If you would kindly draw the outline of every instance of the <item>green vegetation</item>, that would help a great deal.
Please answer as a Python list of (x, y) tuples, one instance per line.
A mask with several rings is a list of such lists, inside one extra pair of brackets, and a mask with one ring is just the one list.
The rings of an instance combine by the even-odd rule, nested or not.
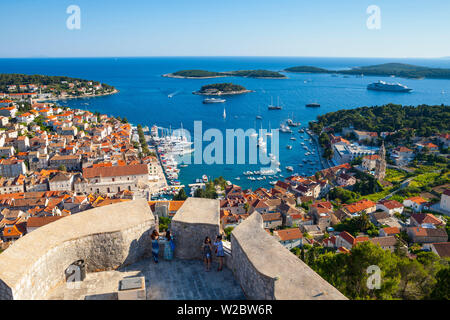
[(407, 177), (407, 173), (403, 171), (400, 170), (387, 168), (386, 171), (386, 175), (384, 179), (386, 181), (393, 183), (393, 184), (398, 183), (404, 181)]
[(381, 185), (379, 183), (372, 175), (358, 171), (357, 170), (355, 177), (357, 178), (357, 182), (353, 187), (352, 191), (360, 194), (360, 195), (364, 196), (378, 192), (383, 189)]
[(341, 110), (318, 116), (318, 121), (309, 123), (310, 128), (315, 132), (321, 132), (324, 127), (333, 127), (337, 133), (352, 125), (354, 129), (378, 132), (391, 132), (399, 130), (398, 135), (405, 135), (396, 137), (400, 139), (406, 138), (407, 132), (399, 129), (410, 128), (415, 129), (418, 136), (430, 136), (437, 133), (450, 131), (450, 106), (435, 106), (421, 105), (416, 107), (412, 106), (405, 106), (393, 104), (388, 104), (383, 106), (365, 107), (348, 110)]
[(367, 214), (360, 214), (362, 215), (352, 218), (348, 218), (344, 220), (338, 224), (334, 227), (336, 231), (346, 231), (356, 237), (360, 233), (365, 233), (372, 237), (378, 236), (379, 231), (377, 227), (371, 222)]
[(234, 227), (226, 227), (224, 230), (226, 237), (225, 235), (225, 239), (228, 241), (231, 241), (231, 232), (233, 231)]
[(326, 69), (316, 67), (308, 66), (296, 66), (298, 67), (293, 67), (287, 68), (284, 70), (288, 72), (301, 73), (332, 73), (332, 72)]
[(172, 73), (172, 75), (180, 77), (184, 77), (188, 78), (190, 77), (197, 78), (220, 77), (236, 76), (240, 77), (263, 78), (285, 78), (285, 76), (279, 72), (264, 70), (242, 70), (227, 72), (215, 72), (203, 70), (183, 70)]
[(247, 90), (245, 87), (231, 83), (218, 83), (214, 84), (211, 84), (202, 86), (199, 92), (199, 93), (203, 93), (214, 92), (219, 93), (242, 92)]
[(332, 158), (334, 153), (332, 148), (331, 146), (331, 142), (329, 137), (327, 133), (322, 132), (319, 137), (319, 143), (321, 147), (324, 151), (323, 152), (323, 157), (327, 159), (331, 159)]
[(171, 220), (169, 217), (159, 217), (159, 232), (168, 230)]
[(219, 178), (214, 179), (214, 185), (217, 186), (221, 186), (219, 187), (223, 190), (225, 190), (225, 189), (227, 185), (226, 179), (224, 177), (220, 176)]
[(194, 197), (203, 198), (216, 199), (218, 196), (216, 189), (216, 188), (213, 181), (210, 181), (205, 184), (205, 189), (200, 189), (202, 188), (197, 189), (194, 194)]
[[(67, 83), (79, 83), (78, 87), (86, 87), (88, 82), (92, 80), (85, 80), (77, 78), (73, 78), (64, 76), (56, 76), (36, 75), (14, 74), (0, 74), (0, 92), (8, 92), (8, 86), (13, 85), (19, 86), (20, 85), (26, 85), (33, 84), (38, 86), (42, 85), (46, 85), (47, 89), (41, 92), (49, 92), (51, 87), (57, 91), (65, 90), (69, 90), (69, 87)], [(103, 89), (110, 90), (115, 88), (106, 84), (102, 84)], [(92, 81), (93, 85), (97, 85), (101, 82), (96, 81)]]
[(375, 76), (389, 76), (393, 75), (398, 77), (411, 78), (423, 78), (450, 79), (450, 69), (436, 68), (432, 68), (412, 65), (399, 63), (387, 63), (384, 64), (360, 67), (355, 67), (349, 70), (330, 70), (307, 66), (292, 67), (285, 69), (285, 71), (292, 72), (317, 73), (342, 74), (351, 75), (362, 75), (360, 74)]
[(142, 127), (139, 123), (137, 127), (138, 131), (139, 141), (141, 146), (142, 154), (143, 156), (153, 155), (152, 152), (150, 152)]
[[(407, 257), (404, 250), (398, 245), (393, 253), (388, 250), (384, 250), (370, 242), (362, 242), (353, 247), (350, 254), (336, 253), (320, 246), (311, 246), (302, 259), (326, 280), (350, 299), (449, 299), (449, 282), (450, 268), (448, 259), (441, 259), (432, 252), (418, 252), (417, 259), (411, 259)], [(367, 272), (369, 266), (374, 265), (379, 266), (381, 273), (381, 283), (379, 289), (369, 289), (367, 283), (371, 274)], [(301, 251), (296, 250), (296, 254), (301, 258)]]
[(173, 200), (181, 200), (183, 201), (187, 199), (188, 197), (185, 192), (184, 188), (180, 190), (173, 198)]

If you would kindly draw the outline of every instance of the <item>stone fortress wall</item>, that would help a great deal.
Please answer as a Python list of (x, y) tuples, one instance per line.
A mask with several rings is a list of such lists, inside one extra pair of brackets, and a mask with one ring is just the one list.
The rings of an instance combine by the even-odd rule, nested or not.
[[(36, 230), (15, 242), (12, 246), (0, 255), (0, 299), (44, 299), (53, 288), (64, 281), (64, 271), (70, 264), (79, 259), (85, 260), (88, 272), (109, 270), (133, 263), (151, 252), (150, 234), (157, 226), (157, 221), (145, 200), (135, 200), (89, 210), (57, 221)], [(262, 217), (256, 212), (233, 230), (231, 238), (231, 255), (227, 253), (225, 263), (233, 272), (236, 279), (240, 284), (247, 298), (256, 299), (347, 299), (342, 294), (286, 249), (263, 229)], [(207, 235), (214, 241), (220, 229), (220, 213), (218, 200), (188, 198), (173, 219), (171, 226), (175, 241), (175, 257), (181, 259), (202, 259), (201, 245)]]
[(254, 213), (235, 228), (231, 235), (232, 261), (232, 271), (249, 299), (264, 300), (345, 300), (348, 299), (303, 262), (285, 248), (273, 237), (264, 230), (262, 216), (258, 213)]
[(45, 299), (50, 290), (65, 281), (64, 271), (73, 262), (80, 259), (84, 260), (88, 272), (110, 270), (136, 262), (151, 250), (150, 234), (155, 229), (156, 221), (147, 202), (143, 200), (136, 200), (93, 209), (64, 218), (33, 231), (24, 237), (16, 241), (13, 245), (0, 255), (0, 299)]

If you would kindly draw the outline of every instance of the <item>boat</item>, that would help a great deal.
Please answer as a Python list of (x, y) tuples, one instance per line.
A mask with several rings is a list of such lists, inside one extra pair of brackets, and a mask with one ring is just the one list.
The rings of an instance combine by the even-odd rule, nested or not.
[(257, 119), (261, 120), (262, 118), (262, 116), (258, 115), (257, 114), (256, 119)]
[(290, 149), (291, 151), (292, 147), (291, 145), (287, 145), (286, 147), (289, 151)]
[(208, 182), (208, 177), (205, 175), (202, 176), (202, 180), (204, 183)]
[(227, 101), (225, 99), (217, 98), (205, 98), (203, 101), (204, 104), (219, 103), (223, 103)]
[(318, 103), (309, 103), (305, 105), (307, 106), (305, 107), (312, 107), (313, 108), (320, 107), (320, 104)]
[(294, 170), (292, 166), (286, 166), (286, 170), (291, 172), (295, 171)]
[(273, 100), (271, 97), (271, 103), (268, 107), (268, 110), (281, 110), (282, 108), (280, 104), (279, 103), (279, 98), (277, 98), (278, 100), (277, 105), (273, 105)]
[(289, 126), (285, 124), (281, 124), (280, 127), (280, 131), (286, 133), (292, 133), (292, 131)]
[(240, 180), (240, 177), (237, 177), (234, 179), (239, 180)]
[(399, 83), (388, 83), (380, 80), (379, 82), (369, 84), (367, 87), (368, 90), (380, 91), (399, 92), (409, 92), (413, 90), (411, 89), (406, 86)]
[(224, 107), (223, 115), (223, 119), (226, 119), (226, 111)]
[(293, 120), (294, 118), (294, 114), (292, 114), (292, 119), (288, 119), (287, 120), (287, 124), (292, 127), (298, 127), (302, 124), (300, 122), (296, 122)]
[(289, 139), (295, 141), (297, 139), (294, 137), (292, 137)]

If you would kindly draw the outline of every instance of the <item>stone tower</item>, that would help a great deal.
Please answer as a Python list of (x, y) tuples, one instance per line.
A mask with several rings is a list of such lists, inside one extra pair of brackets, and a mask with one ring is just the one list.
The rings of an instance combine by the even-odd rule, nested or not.
[(378, 180), (383, 180), (385, 176), (386, 172), (386, 164), (385, 155), (386, 153), (384, 145), (384, 141), (383, 141), (378, 153), (378, 159), (376, 160), (375, 177)]

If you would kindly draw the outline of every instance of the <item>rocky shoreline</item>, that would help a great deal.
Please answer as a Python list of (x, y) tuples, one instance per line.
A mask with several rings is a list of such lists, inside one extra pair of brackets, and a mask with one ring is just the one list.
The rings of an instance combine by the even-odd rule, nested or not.
[(227, 74), (215, 76), (195, 77), (183, 76), (174, 75), (173, 73), (169, 73), (167, 74), (163, 74), (162, 77), (172, 78), (177, 79), (211, 79), (215, 78), (234, 77), (250, 78), (257, 79), (288, 79), (288, 77), (287, 76), (279, 77), (254, 77), (244, 76), (240, 76), (229, 74)]
[(61, 97), (61, 96), (45, 99), (38, 99), (38, 101), (49, 101), (62, 100), (77, 99), (94, 98), (99, 97), (112, 95), (120, 92), (119, 90), (115, 89), (111, 92), (101, 94), (93, 95), (87, 95), (73, 96), (69, 96)]

